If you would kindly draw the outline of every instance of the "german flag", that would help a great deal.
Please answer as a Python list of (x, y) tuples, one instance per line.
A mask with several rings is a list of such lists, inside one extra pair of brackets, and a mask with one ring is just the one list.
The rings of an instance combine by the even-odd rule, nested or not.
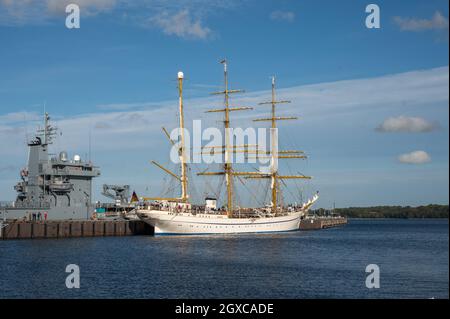
[(135, 191), (134, 190), (130, 201), (132, 203), (134, 202), (138, 202), (139, 200), (137, 195)]

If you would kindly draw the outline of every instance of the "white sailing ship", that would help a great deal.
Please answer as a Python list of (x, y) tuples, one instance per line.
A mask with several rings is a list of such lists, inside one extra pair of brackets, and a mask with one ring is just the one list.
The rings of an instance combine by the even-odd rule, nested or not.
[[(250, 145), (232, 146), (225, 133), (225, 144), (217, 150), (225, 155), (225, 163), (222, 170), (218, 172), (204, 172), (196, 175), (211, 176), (224, 176), (226, 185), (226, 204), (221, 208), (217, 208), (217, 198), (206, 198), (206, 203), (202, 206), (192, 205), (188, 193), (188, 180), (187, 176), (188, 166), (186, 159), (184, 130), (183, 96), (183, 72), (178, 73), (180, 136), (179, 151), (181, 171), (180, 176), (157, 163), (152, 162), (157, 166), (176, 179), (181, 183), (181, 197), (175, 198), (144, 198), (145, 202), (136, 209), (136, 215), (145, 222), (153, 226), (156, 235), (228, 234), (235, 233), (263, 233), (297, 231), (301, 220), (310, 208), (318, 200), (318, 192), (306, 202), (300, 205), (292, 205), (284, 206), (279, 203), (280, 183), (287, 179), (308, 179), (312, 177), (301, 175), (280, 175), (276, 167), (273, 163), (280, 158), (288, 159), (297, 158), (306, 158), (302, 151), (291, 150), (279, 151), (273, 146), (270, 152), (264, 152), (264, 156), (270, 157), (271, 167), (267, 173), (235, 171), (228, 157), (231, 153), (240, 151), (261, 156), (258, 149), (249, 152)], [(235, 189), (233, 182), (233, 177), (243, 177), (247, 179), (270, 179), (271, 197), (270, 205), (258, 208), (249, 208), (235, 207), (233, 198)], [(228, 89), (228, 82), (227, 63), (225, 59), (222, 63), (224, 67), (224, 91), (213, 93), (224, 95), (224, 108), (210, 111), (224, 113), (224, 129), (230, 128), (230, 112), (252, 109), (248, 107), (229, 107), (229, 95), (243, 91)], [(277, 128), (276, 121), (297, 119), (293, 117), (282, 117), (276, 116), (276, 104), (287, 103), (291, 101), (276, 101), (275, 96), (275, 79), (273, 76), (272, 81), (272, 101), (261, 103), (271, 105), (271, 118), (253, 120), (271, 122), (271, 128)], [(238, 150), (243, 146), (245, 150)]]

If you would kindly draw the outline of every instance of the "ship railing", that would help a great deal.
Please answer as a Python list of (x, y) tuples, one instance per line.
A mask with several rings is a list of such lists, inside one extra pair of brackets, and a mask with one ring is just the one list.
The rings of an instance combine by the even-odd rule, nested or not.
[(96, 176), (96, 171), (92, 168), (94, 167), (90, 166), (89, 169), (83, 169), (83, 167), (75, 167), (55, 168), (51, 169), (51, 174), (54, 175), (73, 175), (73, 174), (77, 175)]
[(160, 204), (146, 204), (142, 205), (137, 205), (137, 208), (143, 210), (147, 210), (166, 211), (174, 214), (183, 213), (189, 213), (194, 215), (201, 214), (209, 214), (226, 215), (226, 211), (221, 209), (211, 210), (213, 209), (205, 209), (205, 207), (199, 206), (193, 207), (189, 209), (162, 205)]
[(25, 209), (50, 209), (50, 205), (49, 203), (39, 204), (29, 204), (27, 203), (21, 204), (17, 202), (16, 203), (14, 206), (14, 208)]
[[(202, 206), (193, 207), (189, 209), (175, 207), (158, 204), (141, 204), (136, 207), (142, 210), (148, 210), (163, 211), (168, 212), (174, 214), (185, 213), (189, 213), (194, 215), (201, 214), (226, 215), (226, 209), (207, 209)], [(250, 209), (241, 209), (234, 211), (233, 216), (236, 218), (255, 218), (274, 217), (273, 213), (269, 211), (265, 211), (264, 209), (252, 208)], [(288, 212), (279, 212), (276, 216), (283, 216), (288, 214)]]

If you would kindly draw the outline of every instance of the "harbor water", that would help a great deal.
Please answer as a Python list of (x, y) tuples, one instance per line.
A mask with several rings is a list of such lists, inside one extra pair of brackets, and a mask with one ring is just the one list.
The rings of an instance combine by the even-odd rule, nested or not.
[[(263, 235), (189, 236), (154, 237), (150, 236), (110, 237), (32, 240), (12, 240), (0, 241), (0, 298), (449, 298), (449, 249), (448, 220), (438, 219), (407, 220), (391, 219), (352, 219), (346, 226), (322, 230)], [(365, 267), (370, 264), (377, 264), (380, 270), (380, 288), (367, 289)], [(68, 275), (65, 271), (68, 264), (77, 264), (80, 270), (80, 288), (67, 289), (65, 282)]]

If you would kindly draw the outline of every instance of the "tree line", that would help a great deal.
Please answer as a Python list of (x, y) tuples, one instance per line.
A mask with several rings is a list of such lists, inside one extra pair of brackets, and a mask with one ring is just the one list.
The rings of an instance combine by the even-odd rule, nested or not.
[(334, 211), (326, 210), (322, 208), (310, 212), (320, 216), (335, 215), (351, 218), (449, 218), (449, 205), (437, 205), (433, 204), (431, 205), (414, 207), (408, 206), (385, 206), (363, 207), (336, 208)]

